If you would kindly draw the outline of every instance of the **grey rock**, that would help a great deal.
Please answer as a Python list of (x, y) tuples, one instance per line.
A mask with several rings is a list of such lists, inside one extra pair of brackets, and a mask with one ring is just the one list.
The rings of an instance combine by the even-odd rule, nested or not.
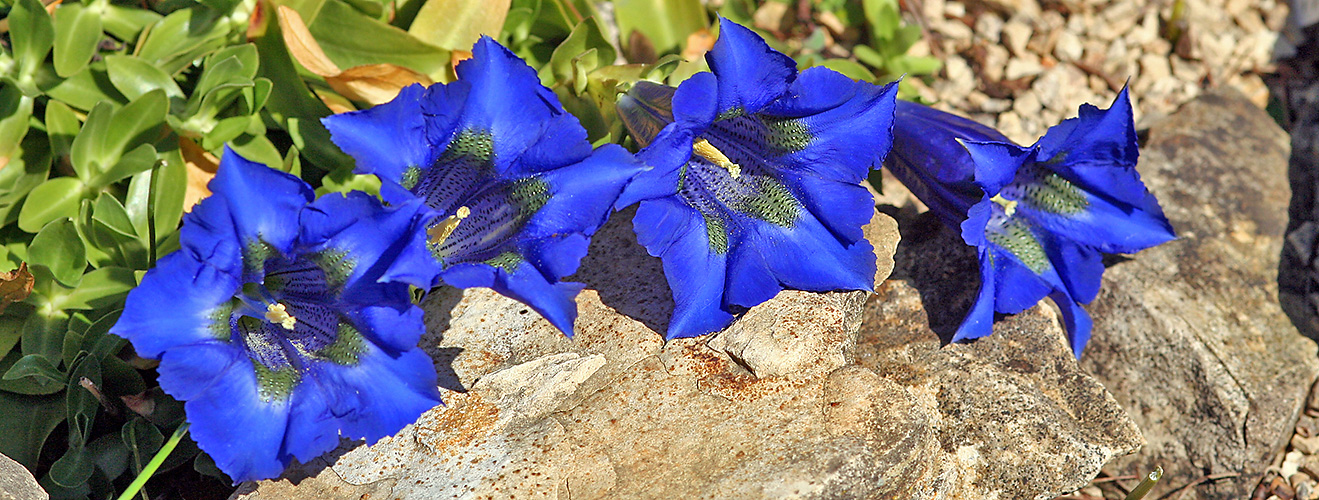
[(0, 453), (0, 500), (46, 500), (50, 497), (39, 485), (35, 478), (23, 465)]
[(1279, 306), (1277, 265), (1287, 221), (1287, 137), (1266, 114), (1233, 90), (1204, 95), (1186, 105), (1150, 130), (1138, 167), (1148, 187), (1157, 196), (1180, 238), (1142, 252), (1132, 260), (1116, 259), (1106, 273), (1099, 297), (1087, 308), (1095, 320), (1094, 336), (1084, 354), (1083, 366), (1098, 378), (1130, 413), (1150, 443), (1137, 454), (1117, 460), (1107, 471), (1113, 475), (1142, 474), (1160, 464), (1166, 474), (1151, 496), (1157, 498), (1210, 474), (1240, 474), (1195, 487), (1182, 499), (1246, 499), (1274, 456), (1286, 445), (1319, 367), (1315, 343), (1299, 335)]
[[(1044, 498), (1083, 487), (1107, 461), (1140, 445), (1139, 433), (1104, 389), (1078, 369), (1052, 311), (1040, 307), (1002, 322), (997, 336), (974, 344), (947, 346), (927, 327), (921, 293), (903, 281), (886, 281), (870, 292), (786, 292), (746, 313), (727, 330), (708, 337), (661, 341), (671, 302), (658, 264), (634, 241), (624, 212), (601, 230), (578, 278), (589, 285), (579, 296), (576, 335), (570, 342), (521, 304), (482, 290), (442, 291), (427, 301), (435, 352), (449, 353), (452, 380), (467, 392), (444, 391), (445, 402), (396, 435), (328, 458), (333, 464), (302, 484), (321, 494), (330, 483), (351, 494), (325, 498), (358, 498), (362, 488), (373, 488), (388, 498)], [(897, 225), (879, 214), (866, 233), (881, 251), (877, 281), (925, 256), (910, 252), (897, 261), (889, 257), (898, 243)], [(237, 498), (259, 498), (269, 481)]]

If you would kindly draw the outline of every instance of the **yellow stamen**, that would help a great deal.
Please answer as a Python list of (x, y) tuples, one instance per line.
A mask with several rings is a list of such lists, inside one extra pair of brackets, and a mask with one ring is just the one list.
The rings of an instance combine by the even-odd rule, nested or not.
[(1015, 212), (1018, 201), (1014, 200), (1008, 200), (1002, 197), (1001, 194), (997, 194), (990, 200), (1002, 206), (1006, 215), (1010, 218)]
[(281, 303), (273, 303), (268, 305), (267, 311), (265, 314), (265, 318), (272, 323), (277, 323), (287, 330), (293, 330), (298, 320), (289, 314), (285, 305)]
[(459, 223), (470, 215), (470, 210), (467, 206), (462, 206), (457, 209), (456, 213), (431, 227), (427, 231), (429, 242), (434, 245), (442, 245), (455, 230)]
[(736, 179), (740, 177), (741, 169), (740, 165), (733, 162), (724, 154), (706, 140), (702, 138), (697, 138), (693, 145), (693, 151), (698, 155), (716, 165), (729, 171), (732, 177)]

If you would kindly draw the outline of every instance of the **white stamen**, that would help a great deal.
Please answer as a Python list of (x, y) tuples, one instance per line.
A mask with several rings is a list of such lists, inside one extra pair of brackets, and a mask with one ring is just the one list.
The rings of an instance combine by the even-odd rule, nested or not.
[(990, 200), (1003, 207), (1005, 214), (1010, 218), (1015, 212), (1018, 202), (1017, 200), (1010, 200), (1003, 198), (1001, 194), (997, 194)]
[(280, 325), (287, 330), (294, 330), (297, 319), (289, 314), (285, 305), (281, 303), (273, 303), (268, 305), (267, 311), (265, 315), (266, 320)]
[(694, 141), (693, 150), (696, 154), (716, 165), (729, 171), (732, 177), (736, 179), (740, 177), (741, 169), (740, 165), (733, 162), (719, 150), (705, 139), (699, 138)]
[(441, 221), (427, 230), (429, 244), (438, 245), (442, 245), (447, 239), (456, 229), (459, 223), (464, 219), (470, 216), (470, 210), (467, 206), (462, 206), (457, 209), (455, 214)]

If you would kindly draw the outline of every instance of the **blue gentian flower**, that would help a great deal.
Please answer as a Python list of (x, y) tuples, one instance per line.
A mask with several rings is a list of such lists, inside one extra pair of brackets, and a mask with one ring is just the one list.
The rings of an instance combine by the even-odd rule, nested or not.
[(721, 330), (731, 323), (736, 313), (766, 301), (785, 288), (813, 291), (872, 289), (876, 265), (872, 246), (864, 239), (862, 228), (874, 214), (873, 199), (861, 185), (871, 167), (879, 164), (889, 148), (896, 85), (880, 86), (855, 81), (824, 67), (798, 72), (792, 59), (771, 49), (756, 33), (723, 18), (718, 39), (706, 58), (712, 72), (697, 73), (674, 90), (642, 82), (618, 102), (619, 113), (635, 139), (646, 147), (637, 155), (653, 169), (641, 174), (624, 190), (617, 207), (641, 202), (632, 224), (641, 244), (661, 261), (676, 304), (665, 338), (691, 337)]
[(576, 270), (592, 235), (604, 221), (626, 182), (644, 167), (619, 145), (609, 145), (593, 150), (579, 121), (564, 110), (553, 92), (541, 85), (535, 71), (494, 40), (484, 36), (473, 48), (473, 57), (457, 65), (457, 82), (429, 87), (408, 86), (392, 101), (369, 109), (324, 118), (334, 142), (357, 161), (357, 172), (376, 174), (382, 181), (381, 195), (390, 204), (420, 198), (434, 218), (404, 252), (404, 258), (428, 259), (439, 274), (425, 269), (394, 269), (385, 278), (406, 280), (425, 288), (442, 282), (461, 288), (486, 286), (529, 305), (569, 336), (576, 316), (574, 297), (583, 285), (558, 281)]
[(1083, 104), (1077, 117), (1050, 128), (1032, 147), (1021, 147), (988, 127), (908, 101), (897, 104), (893, 151), (885, 165), (947, 224), (960, 225), (964, 241), (978, 249), (982, 285), (974, 305), (953, 337), (953, 341), (982, 337), (991, 333), (994, 313), (1016, 314), (1049, 295), (1060, 308), (1075, 355), (1079, 358), (1091, 332), (1092, 322), (1080, 304), (1092, 301), (1097, 295), (1104, 269), (1101, 253), (1131, 253), (1175, 239), (1175, 234), (1153, 195), (1145, 188), (1135, 168), (1139, 152), (1127, 90), (1123, 88), (1110, 108), (1103, 110)]
[(180, 239), (182, 249), (163, 257), (128, 296), (126, 306), (112, 332), (130, 340), (139, 355), (160, 360), (158, 382), (165, 392), (184, 402), (194, 441), (236, 482), (277, 477), (294, 458), (304, 463), (338, 446), (340, 436), (373, 441), (394, 433), (440, 402), (432, 360), (416, 346), (424, 329), (421, 310), (412, 304), (408, 284), (379, 281), (392, 267), (414, 265), (397, 259), (407, 236), (420, 224), (418, 203), (386, 209), (366, 193), (332, 194), (313, 201), (312, 189), (298, 178), (249, 161), (226, 148), (216, 177), (208, 184), (213, 193), (185, 217)]

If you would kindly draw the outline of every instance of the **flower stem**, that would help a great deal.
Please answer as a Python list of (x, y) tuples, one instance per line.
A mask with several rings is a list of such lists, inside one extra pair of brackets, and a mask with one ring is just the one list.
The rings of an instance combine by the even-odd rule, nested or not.
[(1156, 466), (1156, 469), (1148, 474), (1144, 480), (1134, 489), (1130, 493), (1125, 500), (1140, 500), (1144, 498), (1162, 476), (1163, 472), (1161, 466)]
[(129, 500), (141, 490), (145, 484), (153, 475), (175, 448), (187, 432), (189, 427), (189, 423), (183, 422), (168, 440), (146, 465), (126, 490), (121, 493), (117, 500)]

